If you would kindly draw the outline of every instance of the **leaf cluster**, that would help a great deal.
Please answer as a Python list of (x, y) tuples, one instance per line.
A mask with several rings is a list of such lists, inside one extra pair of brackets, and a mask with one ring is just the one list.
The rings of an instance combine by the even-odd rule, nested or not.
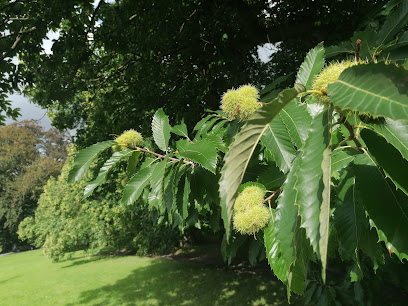
[[(384, 263), (385, 250), (402, 261), (407, 259), (408, 244), (402, 242), (407, 236), (407, 208), (408, 200), (402, 172), (408, 161), (401, 143), (406, 137), (404, 130), (408, 118), (405, 110), (408, 106), (407, 89), (407, 70), (393, 62), (378, 62), (378, 56), (370, 56), (372, 62), (358, 64), (345, 70), (337, 80), (332, 80), (326, 94), (322, 91), (314, 94), (327, 95), (329, 104), (318, 105), (312, 95), (297, 102), (305, 101), (307, 105), (296, 105), (297, 110), (305, 107), (309, 115), (295, 121), (277, 120), (282, 112), (266, 114), (264, 121), (255, 120), (255, 114), (237, 135), (226, 156), (220, 183), (220, 194), (226, 232), (228, 237), (233, 206), (254, 148), (259, 142), (271, 153), (267, 154), (286, 175), (274, 214), (263, 236), (269, 263), (276, 276), (287, 284), (289, 297), (291, 291), (301, 294), (305, 291), (307, 277), (321, 279), (330, 286), (339, 284), (327, 270), (328, 265), (337, 258), (350, 263), (349, 281), (355, 282), (363, 278), (363, 263), (367, 257), (375, 270)], [(312, 81), (325, 65), (325, 49), (319, 45), (309, 52), (299, 70), (296, 81), (306, 86), (305, 94), (314, 92), (311, 88)], [(405, 4), (395, 5), (394, 11), (383, 24), (380, 33), (388, 33), (380, 43), (391, 42), (404, 30), (406, 23), (397, 23), (390, 18), (407, 15)], [(306, 127), (306, 138), (292, 136), (298, 125)], [(321, 276), (316, 275), (309, 267), (316, 262), (322, 262)], [(353, 54), (357, 61), (364, 55), (357, 49)], [(393, 136), (389, 133), (383, 134), (388, 129), (398, 133)], [(335, 300), (335, 292), (325, 296)], [(237, 157), (242, 158), (242, 162), (237, 163)], [(396, 132), (395, 126), (402, 128)], [(256, 130), (255, 123), (261, 126)], [(310, 290), (317, 290), (312, 285)]]

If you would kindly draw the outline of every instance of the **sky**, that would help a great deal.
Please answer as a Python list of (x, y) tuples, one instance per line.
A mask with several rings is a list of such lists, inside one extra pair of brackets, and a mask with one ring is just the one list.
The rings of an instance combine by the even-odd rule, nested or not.
[[(17, 118), (17, 121), (28, 120), (38, 120), (40, 125), (47, 129), (51, 128), (51, 123), (50, 119), (46, 116), (47, 111), (34, 104), (29, 102), (27, 98), (23, 96), (18, 94), (10, 95), (9, 99), (12, 103), (12, 108), (20, 108), (21, 116)], [(13, 123), (15, 121), (8, 117), (5, 122), (7, 124)]]
[[(40, 107), (30, 102), (27, 98), (20, 94), (13, 94), (8, 97), (12, 104), (12, 108), (20, 108), (21, 117), (20, 115), (16, 121), (29, 120), (38, 120), (40, 125), (47, 129), (51, 128), (51, 121), (47, 115), (47, 110)], [(50, 31), (47, 35), (48, 39), (43, 41), (43, 47), (46, 54), (52, 53), (51, 48), (53, 43), (52, 40), (59, 38), (59, 33)], [(15, 122), (15, 121), (8, 117), (4, 123), (8, 124)], [(18, 58), (13, 58), (13, 62), (18, 62)]]

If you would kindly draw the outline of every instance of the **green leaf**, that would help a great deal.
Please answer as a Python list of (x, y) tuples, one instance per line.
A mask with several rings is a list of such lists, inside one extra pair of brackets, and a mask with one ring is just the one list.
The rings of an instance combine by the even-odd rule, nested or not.
[(163, 160), (156, 164), (155, 165), (154, 169), (152, 172), (151, 178), (150, 180), (151, 192), (149, 196), (149, 206), (152, 207), (158, 207), (160, 208), (162, 206), (164, 189), (163, 182), (166, 168), (168, 160), (168, 156), (166, 156)]
[(389, 45), (382, 50), (382, 54), (385, 59), (388, 58), (389, 54), (389, 51), (395, 50), (406, 46), (408, 45), (408, 31), (407, 31), (405, 32), (404, 32), (398, 40), (398, 41)]
[(183, 139), (176, 142), (177, 147), (181, 156), (189, 159), (194, 161), (198, 163), (203, 167), (212, 172), (215, 173), (216, 169), (217, 159), (217, 155), (216, 146), (212, 142), (205, 139), (201, 140), (198, 140), (193, 143)]
[[(327, 180), (330, 176), (330, 172), (323, 171), (322, 166), (330, 167), (330, 161), (324, 159), (325, 155), (330, 154), (327, 150), (330, 144), (331, 138), (331, 115), (332, 113), (330, 108), (326, 108), (315, 117), (314, 117), (309, 131), (309, 135), (301, 151), (300, 162), (297, 170), (295, 174), (297, 178), (294, 188), (298, 193), (296, 204), (299, 206), (299, 214), (301, 217), (301, 227), (306, 228), (306, 234), (309, 239), (314, 251), (324, 260), (326, 249), (320, 250), (318, 242), (326, 237), (321, 236), (319, 219), (321, 208), (326, 214), (328, 208), (320, 205), (330, 206), (328, 202), (322, 202), (322, 194), (327, 191)], [(328, 230), (327, 224), (323, 224), (325, 232)], [(326, 182), (322, 182), (324, 178)]]
[(297, 96), (297, 94), (305, 91), (304, 86), (296, 84), (294, 88), (288, 89), (281, 92), (277, 98), (270, 103), (265, 105), (253, 114), (246, 123), (235, 139), (224, 159), (225, 161), (219, 186), (221, 202), (222, 216), (227, 235), (229, 238), (230, 225), (232, 214), (233, 205), (235, 201), (237, 191), (244, 175), (250, 159), (260, 139), (272, 120), (282, 109), (288, 103)]
[[(207, 132), (218, 122), (216, 121), (222, 120), (222, 118), (214, 115), (211, 115), (211, 119), (208, 120), (204, 122), (203, 123), (197, 130), (194, 140), (195, 141), (201, 138), (201, 136), (207, 134)], [(195, 128), (197, 128), (198, 124), (197, 124)]]
[(233, 141), (240, 130), (244, 123), (237, 120), (233, 120), (229, 125), (226, 132), (224, 139), (227, 145), (230, 145)]
[(273, 217), (264, 231), (264, 240), (266, 249), (266, 253), (269, 264), (277, 277), (283, 282), (289, 286), (288, 281), (288, 274), (292, 265), (296, 259), (296, 252), (294, 244), (296, 234), (299, 230), (298, 223), (298, 208), (295, 204), (297, 200), (298, 193), (293, 188), (297, 179), (294, 174), (299, 166), (300, 158), (298, 155), (293, 162), (293, 166), (288, 174), (285, 182), (282, 188), (282, 192), (278, 199), (278, 206)]
[(295, 156), (296, 152), (292, 143), (288, 130), (279, 116), (276, 116), (267, 127), (261, 138), (261, 143), (273, 156), (278, 166), (282, 172), (287, 173)]
[[(381, 53), (380, 59), (381, 58), (387, 61), (397, 62), (398, 64), (402, 64), (407, 60), (408, 56), (408, 46), (404, 46), (397, 49), (393, 50), (392, 50), (386, 53)], [(407, 69), (406, 65), (405, 68), (406, 69)]]
[(240, 247), (248, 240), (248, 236), (247, 235), (243, 235), (237, 234), (235, 237), (234, 235), (228, 244), (226, 236), (225, 234), (221, 245), (221, 251), (224, 261), (227, 261), (227, 264), (230, 265), (231, 261), (236, 255)]
[[(330, 140), (328, 147), (324, 150), (323, 155), (323, 160), (321, 164), (323, 185), (322, 198), (320, 207), (319, 224), (319, 232), (320, 236), (319, 241), (319, 245), (320, 255), (322, 263), (322, 278), (324, 283), (326, 280), (327, 252), (328, 252), (329, 228), (331, 191), (331, 157), (332, 151), (330, 147), (331, 142)], [(331, 116), (331, 110), (329, 110), (330, 114)]]
[(408, 22), (408, 1), (403, 1), (394, 12), (389, 15), (380, 30), (377, 37), (377, 45), (382, 45), (393, 38), (395, 34), (399, 32), (403, 27), (405, 27)]
[(144, 168), (140, 170), (130, 179), (128, 183), (125, 187), (123, 193), (121, 201), (121, 205), (130, 205), (137, 201), (142, 193), (144, 188), (149, 184), (155, 165)]
[(255, 265), (257, 261), (258, 256), (260, 251), (263, 251), (263, 244), (258, 240), (253, 239), (250, 242), (248, 250), (248, 258), (249, 262), (251, 265)]
[(220, 137), (224, 137), (223, 136), (226, 132), (230, 123), (231, 122), (225, 119), (221, 119), (223, 120), (218, 121), (213, 127), (209, 135), (216, 135)]
[(374, 230), (370, 230), (369, 221), (365, 213), (364, 207), (359, 203), (359, 199), (356, 188), (354, 173), (350, 167), (348, 171), (343, 173), (341, 178), (335, 187), (336, 193), (336, 200), (339, 204), (334, 211), (334, 223), (336, 230), (339, 247), (339, 251), (340, 255), (343, 260), (353, 260), (360, 268), (359, 253), (360, 249), (370, 258), (374, 265), (374, 269), (384, 262), (383, 251), (375, 236)]
[(397, 121), (386, 118), (384, 124), (380, 124), (372, 125), (368, 124), (367, 126), (376, 132), (383, 137), (400, 152), (403, 157), (408, 161), (408, 122), (404, 121)]
[(361, 40), (360, 58), (363, 59), (369, 59), (373, 58), (374, 53), (378, 51), (376, 41), (377, 37), (377, 33), (374, 31), (357, 31), (353, 33), (353, 36), (349, 40), (350, 44), (351, 54), (354, 58), (355, 56), (356, 40)]
[(163, 201), (168, 214), (169, 222), (173, 223), (173, 207), (175, 206), (176, 194), (177, 194), (175, 189), (176, 187), (176, 181), (175, 179), (177, 174), (178, 168), (177, 166), (173, 166), (169, 171), (164, 179), (164, 194)]
[(107, 160), (99, 170), (98, 176), (85, 187), (84, 196), (86, 197), (90, 196), (95, 188), (104, 183), (109, 172), (112, 168), (113, 167), (124, 158), (129, 156), (134, 152), (131, 150), (123, 150), (125, 151), (116, 152)]
[[(370, 258), (372, 262), (375, 270), (381, 265), (385, 264), (384, 255), (384, 251), (383, 247), (379, 242), (377, 233), (374, 227), (367, 232), (364, 232), (365, 235), (362, 238), (360, 242), (362, 251)], [(371, 225), (371, 221), (369, 221), (370, 223), (370, 227)]]
[(275, 190), (281, 187), (284, 182), (286, 178), (286, 175), (281, 172), (275, 165), (269, 165), (267, 169), (260, 174), (258, 178), (258, 183), (259, 183), (265, 186), (267, 190)]
[(312, 118), (307, 110), (306, 105), (300, 105), (294, 100), (285, 106), (279, 114), (280, 119), (281, 118), (285, 125), (293, 142), (296, 144), (297, 148), (301, 148), (303, 144), (307, 137), (308, 131)]
[(166, 115), (162, 109), (158, 109), (160, 110), (157, 110), (154, 116), (153, 115), (152, 126), (153, 138), (158, 147), (163, 151), (167, 151), (168, 147), (168, 143), (170, 138), (170, 128), (168, 116)]
[(360, 242), (362, 238), (362, 233), (363, 229), (369, 230), (369, 225), (368, 220), (365, 215), (364, 210), (358, 203), (355, 188), (355, 178), (352, 172), (343, 173), (341, 180), (336, 186), (336, 192), (337, 194), (336, 199), (341, 203), (334, 212), (334, 223), (336, 230), (339, 243), (339, 249), (341, 257), (344, 260), (352, 259), (359, 264), (359, 260), (358, 251), (360, 247)]
[(186, 175), (184, 183), (183, 193), (182, 204), (183, 202), (182, 209), (182, 217), (183, 221), (186, 220), (186, 219), (188, 215), (189, 197), (191, 191), (190, 186), (190, 179), (189, 175)]
[(355, 264), (352, 265), (350, 272), (350, 280), (351, 282), (355, 282), (360, 281), (363, 277), (363, 273), (359, 265), (355, 263)]
[(295, 246), (296, 256), (296, 260), (292, 265), (288, 274), (288, 284), (289, 282), (288, 291), (288, 300), (290, 297), (290, 290), (294, 292), (299, 295), (303, 295), (306, 284), (307, 271), (308, 253), (308, 243), (304, 228), (297, 229), (295, 240), (296, 238)]
[(135, 172), (137, 165), (139, 161), (139, 158), (142, 152), (140, 151), (133, 151), (133, 153), (129, 158), (127, 167), (126, 171), (128, 176), (130, 177)]
[(206, 122), (215, 117), (217, 116), (215, 114), (211, 114), (209, 115), (208, 115), (200, 120), (195, 126), (193, 130), (198, 131), (200, 131), (206, 123)]
[(349, 148), (345, 149), (339, 147), (335, 149), (334, 148), (332, 155), (332, 163), (331, 167), (332, 175), (333, 177), (338, 178), (339, 176), (339, 172), (343, 169), (347, 167), (354, 159), (356, 155), (361, 153), (356, 149)]
[(384, 241), (387, 249), (396, 254), (401, 261), (403, 258), (408, 259), (408, 246), (407, 242), (408, 232), (408, 198), (404, 193), (399, 190), (395, 190), (391, 183), (385, 177), (373, 159), (367, 153), (357, 156), (354, 162), (354, 167), (356, 175), (356, 185), (362, 202), (366, 209), (370, 219), (370, 224), (376, 228), (380, 241)]
[(100, 142), (82, 150), (75, 156), (74, 160), (74, 164), (68, 175), (68, 182), (73, 183), (71, 182), (79, 181), (88, 169), (93, 160), (102, 152), (108, 148), (116, 144), (116, 142), (112, 141), (103, 141), (105, 142)]
[(397, 67), (393, 65), (387, 65), (383, 63), (370, 63), (350, 67), (343, 72), (335, 83), (329, 84), (328, 89), (328, 94), (332, 102), (336, 105), (344, 109), (349, 109), (370, 114), (374, 116), (384, 116), (396, 120), (408, 120), (408, 71), (401, 67)]
[[(307, 272), (307, 268), (308, 255), (310, 247), (306, 238), (305, 230), (299, 227), (300, 223), (297, 214), (298, 210), (290, 196), (286, 199), (282, 198), (284, 204), (279, 207), (281, 211), (277, 221), (274, 227), (272, 220), (265, 230), (265, 244), (268, 261), (276, 276), (284, 282), (287, 286), (287, 290), (288, 300), (290, 300), (290, 295), (291, 291), (296, 293), (302, 295), (304, 291)], [(286, 185), (288, 192), (294, 190), (289, 187), (291, 183)]]
[(211, 134), (206, 136), (205, 140), (212, 142), (213, 144), (216, 148), (217, 149), (224, 153), (226, 153), (227, 149), (227, 147), (224, 142), (220, 136), (213, 134)]
[(309, 51), (304, 61), (301, 65), (297, 75), (295, 83), (301, 84), (305, 86), (306, 90), (311, 89), (313, 81), (315, 76), (320, 72), (324, 65), (324, 57), (325, 51), (321, 43), (314, 48)]
[(171, 127), (171, 132), (177, 135), (184, 137), (188, 139), (188, 133), (186, 124), (185, 124), (183, 120), (180, 124), (175, 126)]
[(259, 99), (259, 102), (269, 103), (270, 102), (277, 97), (279, 93), (280, 93), (282, 89), (276, 89), (272, 91), (271, 91), (264, 95)]
[(408, 161), (403, 158), (397, 149), (395, 149), (391, 144), (387, 143), (385, 139), (379, 136), (375, 132), (365, 129), (360, 134), (368, 148), (371, 156), (375, 158), (376, 162), (381, 166), (389, 178), (393, 181), (396, 186), (402, 190), (408, 195)]
[(260, 97), (263, 98), (271, 92), (276, 90), (277, 88), (279, 91), (278, 86), (279, 85), (284, 82), (290, 77), (294, 74), (293, 73), (289, 73), (289, 74), (277, 77), (274, 81), (263, 88), (260, 92)]
[[(186, 166), (182, 160), (172, 167), (174, 174), (170, 179), (170, 183), (172, 184), (172, 196), (171, 213), (174, 217), (173, 226), (179, 226), (180, 229), (183, 230), (183, 224), (185, 219), (183, 219), (184, 210), (183, 203), (185, 184), (185, 180), (188, 175), (189, 170), (192, 170), (187, 165)], [(189, 193), (189, 191), (186, 192)]]
[(330, 58), (341, 54), (348, 54), (353, 53), (351, 42), (347, 41), (333, 46), (329, 46), (325, 48), (326, 58)]

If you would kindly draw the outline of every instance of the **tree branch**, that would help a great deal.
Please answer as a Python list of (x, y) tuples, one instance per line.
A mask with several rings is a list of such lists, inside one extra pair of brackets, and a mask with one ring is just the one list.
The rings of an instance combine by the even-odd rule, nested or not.
[(349, 140), (352, 140), (355, 144), (360, 151), (362, 147), (362, 145), (359, 141), (356, 135), (352, 126), (347, 120), (346, 118), (342, 116), (342, 122), (343, 124), (347, 129), (349, 133)]
[(1, 60), (3, 60), (7, 57), (8, 57), (11, 52), (15, 49), (20, 42), (24, 36), (24, 35), (34, 31), (36, 30), (36, 28), (35, 26), (27, 30), (22, 31), (21, 29), (20, 31), (9, 51), (5, 52), (2, 57)]
[(265, 199), (264, 200), (263, 202), (268, 202), (272, 200), (281, 190), (282, 189), (278, 189), (275, 191), (269, 196)]

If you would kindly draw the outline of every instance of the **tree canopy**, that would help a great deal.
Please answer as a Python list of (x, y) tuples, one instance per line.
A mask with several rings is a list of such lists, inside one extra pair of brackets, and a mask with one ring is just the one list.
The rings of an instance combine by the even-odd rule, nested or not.
[[(0, 32), (6, 33), (1, 42), (2, 52), (2, 88), (4, 93), (17, 89), (19, 84), (25, 86), (25, 92), (37, 103), (51, 111), (53, 124), (60, 129), (78, 127), (77, 142), (87, 144), (107, 138), (110, 133), (116, 133), (129, 128), (148, 129), (147, 121), (157, 108), (162, 107), (175, 120), (184, 118), (190, 123), (197, 122), (206, 109), (218, 109), (220, 96), (227, 88), (247, 83), (266, 86), (276, 74), (288, 74), (296, 68), (307, 50), (321, 41), (330, 44), (345, 40), (371, 14), (387, 1), (273, 1), (213, 1), (99, 1), (95, 7), (92, 1), (62, 1), (41, 0), (36, 2), (18, 1), (0, 1), (0, 13), (3, 21), (0, 25)], [(269, 64), (262, 63), (257, 56), (257, 47), (266, 43), (275, 44), (277, 51)], [(59, 38), (54, 41), (51, 54), (45, 54), (42, 42), (50, 30), (59, 32)], [(1, 106), (11, 114), (3, 95)], [(18, 65), (12, 63), (12, 56), (18, 56), (20, 61)]]

